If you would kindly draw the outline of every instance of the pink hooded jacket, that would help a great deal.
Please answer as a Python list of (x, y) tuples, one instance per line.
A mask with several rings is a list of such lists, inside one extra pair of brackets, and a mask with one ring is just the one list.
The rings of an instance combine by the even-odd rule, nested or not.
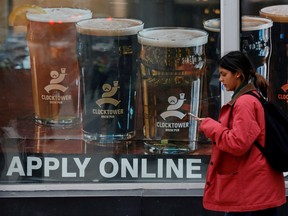
[[(230, 102), (222, 107), (218, 122), (208, 117), (200, 123), (200, 129), (208, 137), (212, 140), (212, 151), (211, 158), (207, 173), (203, 202), (204, 208), (217, 211), (228, 211), (232, 212), (253, 211), (280, 206), (286, 202), (284, 179), (283, 174), (272, 169), (263, 155), (253, 143), (257, 139), (260, 144), (264, 146), (265, 140), (265, 123), (263, 107), (259, 101), (254, 97), (243, 93), (253, 90), (257, 93), (255, 88), (252, 84), (248, 84), (240, 90)], [(231, 113), (232, 105), (234, 106)]]

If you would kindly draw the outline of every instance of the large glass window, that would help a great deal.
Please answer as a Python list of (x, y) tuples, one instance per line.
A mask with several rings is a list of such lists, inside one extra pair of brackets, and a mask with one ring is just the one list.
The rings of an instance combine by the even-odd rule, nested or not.
[[(5, 186), (26, 183), (38, 184), (57, 183), (90, 183), (96, 188), (101, 183), (109, 183), (107, 187), (118, 187), (133, 188), (138, 184), (149, 183), (143, 187), (155, 188), (167, 188), (163, 183), (173, 184), (172, 188), (203, 188), (207, 166), (210, 158), (211, 143), (198, 129), (198, 125), (190, 118), (190, 114), (217, 119), (221, 104), (221, 93), (218, 79), (217, 60), (225, 50), (220, 50), (222, 45), (220, 17), (220, 1), (150, 0), (129, 0), (107, 1), (98, 0), (76, 1), (6, 1), (0, 9), (2, 17), (0, 24), (0, 72), (1, 99), (0, 108), (0, 183)], [(263, 9), (280, 4), (287, 4), (287, 1), (259, 1), (247, 0), (240, 3), (241, 23), (240, 48), (253, 58), (257, 71), (269, 80), (272, 90), (268, 97), (277, 102), (285, 111), (287, 107), (287, 97), (285, 90), (287, 75), (285, 63), (286, 31), (286, 22), (274, 17), (273, 11)], [(60, 10), (53, 9), (54, 15), (48, 19), (38, 17), (48, 13), (47, 8), (70, 8), (85, 9), (83, 14), (67, 17), (69, 11), (64, 12), (65, 16), (58, 20), (56, 15)], [(136, 27), (127, 26), (126, 30), (111, 34), (111, 21), (122, 21), (136, 22)], [(104, 27), (95, 27), (99, 20), (105, 21)], [(229, 22), (225, 23), (225, 31), (229, 33)], [(91, 10), (94, 21), (90, 22), (91, 14), (86, 10)], [(52, 189), (56, 189), (56, 184), (52, 184)], [(26, 11), (29, 13), (27, 22)]]
[[(208, 0), (156, 0), (129, 0), (107, 1), (102, 0), (72, 1), (6, 1), (0, 9), (2, 17), (0, 24), (0, 93), (1, 97), (0, 110), (0, 183), (4, 185), (19, 183), (93, 183), (96, 187), (100, 183), (137, 183), (183, 183), (184, 187), (191, 187), (190, 183), (195, 183), (196, 187), (203, 187), (207, 165), (210, 157), (211, 143), (198, 130), (197, 125), (189, 117), (188, 112), (202, 116), (217, 118), (221, 105), (217, 66), (217, 59), (221, 56), (220, 13), (220, 1)], [(275, 60), (286, 46), (286, 31), (275, 34), (277, 28), (285, 29), (286, 23), (274, 19), (273, 14), (259, 12), (264, 8), (280, 4), (288, 4), (288, 1), (262, 1), (246, 0), (241, 2), (242, 27), (240, 48), (253, 58), (258, 72), (266, 76), (274, 89), (268, 97), (272, 100), (279, 100), (283, 109), (287, 109), (285, 87), (287, 83), (287, 71)], [(33, 17), (41, 14), (43, 8), (67, 8), (91, 9), (94, 19), (112, 20), (118, 18), (131, 19), (144, 22), (144, 30), (139, 41), (134, 37), (133, 45), (127, 45), (124, 37), (117, 35), (116, 39), (106, 35), (98, 41), (87, 37), (99, 35), (88, 32), (84, 24), (72, 30), (63, 30), (58, 38), (55, 32), (46, 32), (44, 20), (40, 21), (40, 27), (32, 25)], [(115, 119), (116, 113), (124, 114), (126, 109), (99, 108), (104, 99), (113, 99), (123, 89), (129, 93), (127, 97), (117, 101), (130, 105), (125, 118), (117, 121), (116, 127), (123, 123), (125, 131), (136, 120), (135, 128), (122, 141), (117, 140), (118, 131), (111, 133), (117, 137), (113, 142), (107, 134), (107, 119)], [(157, 35), (159, 42), (151, 45), (154, 36), (148, 29), (154, 32), (161, 30), (172, 35), (178, 32), (180, 27), (182, 32), (196, 33), (198, 41), (188, 41), (184, 38), (170, 42), (173, 46), (160, 46), (163, 34)], [(81, 121), (77, 124), (56, 126), (47, 119), (40, 111), (46, 110), (46, 114), (60, 111), (67, 112), (75, 106), (76, 112), (70, 111)], [(58, 84), (67, 88), (75, 87), (74, 93), (65, 96), (58, 94), (51, 96), (49, 91), (40, 94), (40, 99), (45, 102), (50, 102), (41, 107), (39, 101), (35, 99), (40, 90), (36, 90), (36, 84), (41, 81), (46, 86), (54, 86)], [(28, 24), (21, 16), (21, 9), (10, 26), (8, 18), (13, 9), (25, 6), (27, 4), (39, 6), (31, 10)], [(85, 115), (85, 109), (91, 105), (87, 101), (89, 89), (85, 89), (85, 84), (94, 87), (100, 91), (98, 100), (93, 101), (94, 111), (93, 115)], [(126, 62), (131, 60), (136, 62), (135, 76), (128, 76), (121, 71), (119, 62)], [(62, 85), (64, 80), (73, 69), (80, 74), (66, 85)], [(82, 128), (91, 120), (93, 135), (87, 137), (87, 130)], [(55, 18), (47, 23), (51, 26), (66, 25)], [(41, 46), (51, 39), (41, 37), (53, 34), (56, 39), (47, 46)], [(54, 66), (55, 58), (64, 62), (67, 66)], [(249, 27), (250, 20), (260, 22), (260, 27)], [(94, 76), (87, 76), (86, 69), (93, 66)], [(48, 66), (50, 68), (46, 76), (38, 79)], [(114, 69), (118, 71), (117, 80), (112, 76)], [(72, 101), (64, 108), (60, 108), (66, 101)], [(42, 57), (41, 63), (37, 63), (34, 59)], [(74, 63), (74, 58), (85, 63)], [(62, 55), (64, 50), (69, 51), (67, 56)], [(285, 46), (276, 47), (284, 42)], [(75, 41), (75, 46), (68, 41)], [(117, 57), (120, 52), (124, 57)], [(33, 40), (40, 36), (38, 42)], [(178, 137), (184, 127), (185, 131)], [(135, 89), (130, 86), (136, 83)], [(101, 77), (108, 71), (105, 78)], [(179, 121), (181, 114), (183, 118)]]
[[(37, 1), (7, 1), (1, 9), (0, 79), (1, 85), (0, 125), (1, 145), (1, 176), (0, 180), (2, 184), (26, 183), (108, 183), (150, 183), (165, 182), (200, 183), (204, 181), (210, 150), (210, 142), (198, 131), (196, 123), (190, 120), (186, 112), (195, 112), (200, 116), (217, 117), (220, 105), (220, 90), (217, 75), (216, 62), (220, 54), (220, 26), (212, 21), (220, 17), (220, 2), (215, 0), (203, 1), (132, 1), (128, 0), (114, 1), (51, 1), (47, 2)], [(118, 18), (135, 19), (144, 23), (144, 29), (161, 27), (167, 29), (176, 27), (193, 34), (202, 34), (201, 43), (188, 41), (188, 45), (169, 49), (156, 47), (155, 51), (147, 45), (136, 42), (138, 50), (133, 52), (131, 59), (137, 61), (137, 70), (132, 71), (135, 75), (128, 76), (122, 71), (116, 83), (109, 73), (105, 79), (100, 74), (114, 69), (121, 70), (114, 62), (117, 57), (112, 46), (117, 42), (116, 51), (122, 48), (124, 53), (130, 49), (128, 45), (119, 45), (119, 39), (104, 37), (94, 44), (87, 44), (93, 40), (85, 36), (85, 27), (79, 25), (77, 30), (68, 26), (64, 18), (60, 21), (55, 17), (47, 21), (42, 20), (37, 24), (37, 15), (43, 13), (43, 8), (67, 8), (90, 9), (94, 19), (112, 20)], [(94, 108), (94, 115), (85, 117), (87, 90), (88, 83), (105, 91), (112, 87), (117, 92), (125, 88), (130, 98), (126, 103), (132, 106), (131, 99), (135, 100), (137, 106), (129, 109), (129, 116), (137, 120), (133, 136), (127, 136), (121, 141), (110, 141), (111, 136), (105, 136), (109, 127), (105, 123), (107, 119), (97, 120), (97, 113), (106, 118), (116, 118), (110, 109)], [(143, 49), (147, 49), (147, 58), (162, 62), (168, 49), (172, 56), (171, 61), (176, 61), (177, 56), (181, 54), (185, 64), (180, 62), (178, 69), (168, 70), (168, 77), (160, 68), (157, 77), (148, 77), (139, 69), (145, 60), (140, 58)], [(186, 119), (177, 123), (165, 121), (154, 123), (145, 117), (146, 99), (153, 99), (159, 91), (170, 92), (163, 99), (163, 108), (169, 118), (180, 119), (179, 114), (184, 115)], [(77, 75), (64, 85), (65, 80), (72, 72), (84, 77), (84, 70), (91, 65), (96, 68), (92, 77), (85, 74), (87, 78), (84, 84)], [(143, 81), (157, 79), (159, 90), (150, 94), (145, 98), (155, 82), (148, 87), (143, 87)], [(176, 85), (165, 87), (160, 83), (169, 80), (186, 83), (187, 93)], [(137, 83), (136, 89), (132, 90), (127, 87), (127, 79)], [(149, 137), (148, 126), (156, 128), (156, 133), (162, 134)], [(60, 91), (62, 87), (76, 90), (63, 96)], [(160, 107), (162, 102), (155, 107), (147, 107), (149, 115)], [(60, 118), (66, 113), (76, 117), (67, 121)], [(82, 67), (73, 62), (76, 61), (91, 62)], [(63, 26), (66, 30), (48, 30), (56, 26)], [(29, 12), (28, 23), (23, 16), (23, 10)], [(175, 136), (183, 126), (185, 130), (182, 136)], [(93, 125), (83, 130), (85, 124), (92, 120)], [(123, 123), (128, 128), (126, 120), (120, 119), (117, 124)], [(40, 85), (46, 87), (46, 92), (41, 94)], [(18, 12), (11, 17), (11, 12), (17, 8)], [(118, 61), (130, 61), (128, 56)], [(125, 112), (125, 107), (113, 112)], [(198, 70), (189, 68), (190, 62)], [(72, 16), (68, 22), (76, 22)], [(89, 137), (89, 129), (95, 133)], [(38, 6), (31, 9), (27, 4)], [(52, 96), (49, 91), (58, 92)], [(77, 122), (80, 118), (80, 124), (68, 124)], [(91, 18), (86, 14), (83, 19)], [(200, 74), (191, 74), (191, 70)], [(91, 49), (87, 55), (82, 54)], [(60, 116), (55, 118), (53, 112)], [(112, 137), (118, 133), (114, 130)], [(187, 65), (188, 69), (180, 69)], [(159, 101), (164, 96), (159, 95)], [(98, 136), (96, 142), (93, 136)], [(112, 92), (108, 98), (112, 99)], [(179, 113), (174, 117), (170, 115)], [(90, 139), (85, 139), (86, 134)], [(125, 85), (120, 84), (125, 81)], [(183, 41), (187, 40), (184, 36)]]

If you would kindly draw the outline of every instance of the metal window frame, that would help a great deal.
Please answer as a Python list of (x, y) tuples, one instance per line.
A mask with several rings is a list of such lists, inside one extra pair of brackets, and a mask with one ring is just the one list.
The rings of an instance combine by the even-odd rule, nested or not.
[[(221, 12), (221, 56), (222, 56), (229, 52), (229, 51), (240, 50), (240, 12), (241, 14), (240, 7), (240, 0), (221, 0), (220, 6)], [(227, 91), (221, 86), (221, 105), (223, 105), (227, 103), (227, 102), (231, 100), (232, 92), (228, 91)]]
[[(199, 197), (203, 196), (203, 193), (205, 182), (191, 183), (143, 183), (98, 183), (93, 184), (82, 182), (84, 183), (58, 184), (14, 184), (0, 185), (0, 197), (60, 197), (75, 196), (79, 197), (97, 196), (103, 197), (112, 196), (142, 196), (151, 197), (156, 196), (160, 197), (179, 196), (188, 196)], [(221, 0), (220, 4), (221, 14), (221, 56), (230, 51), (240, 49), (240, 0)], [(231, 97), (231, 93), (223, 90), (221, 92), (221, 104), (227, 103)], [(288, 181), (285, 182), (286, 192), (288, 195)]]

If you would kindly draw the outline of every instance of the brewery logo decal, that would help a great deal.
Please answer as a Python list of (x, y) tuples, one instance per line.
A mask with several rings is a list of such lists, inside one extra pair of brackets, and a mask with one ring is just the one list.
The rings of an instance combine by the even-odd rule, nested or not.
[(101, 106), (101, 105), (109, 103), (115, 106), (116, 106), (122, 101), (115, 100), (117, 99), (112, 98), (117, 92), (120, 87), (118, 85), (118, 81), (114, 81), (113, 84), (114, 86), (109, 85), (111, 84), (105, 83), (102, 87), (102, 88), (104, 92), (102, 95), (102, 98), (96, 101), (96, 103), (100, 108)]
[(165, 122), (157, 122), (157, 127), (165, 129), (166, 132), (179, 132), (181, 128), (188, 128), (189, 126), (189, 122), (168, 122), (165, 120), (169, 117), (175, 117), (179, 119), (182, 119), (187, 115), (177, 110), (183, 106), (185, 100), (185, 93), (180, 93), (180, 97), (178, 100), (178, 98), (174, 96), (170, 96), (168, 99), (169, 104), (171, 104), (167, 107), (167, 111), (161, 113), (160, 115), (164, 121)]
[[(110, 104), (116, 107), (120, 104), (121, 101), (114, 98), (112, 98), (118, 91), (120, 87), (118, 86), (119, 82), (117, 81), (113, 81), (113, 86), (107, 83), (103, 84), (102, 88), (104, 92), (102, 95), (102, 98), (98, 99), (96, 102), (97, 105), (101, 108), (103, 104)], [(120, 115), (124, 113), (124, 110), (122, 109), (92, 109), (92, 113), (97, 115), (101, 115), (101, 118), (115, 118), (115, 115)]]
[(288, 93), (287, 95), (288, 91), (288, 82), (286, 85), (285, 83), (282, 87), (281, 85), (281, 89), (287, 94), (278, 94), (278, 99), (281, 100), (286, 100), (287, 104), (288, 102)]
[(72, 96), (70, 95), (60, 95), (59, 92), (54, 92), (51, 96), (51, 90), (57, 90), (63, 92), (63, 93), (67, 91), (68, 87), (62, 85), (61, 83), (65, 78), (67, 74), (66, 73), (66, 68), (61, 68), (61, 72), (59, 73), (58, 71), (54, 70), (50, 72), (50, 78), (51, 76), (50, 84), (44, 87), (45, 91), (49, 94), (44, 95), (46, 94), (41, 95), (41, 99), (45, 101), (49, 101), (50, 104), (62, 104), (64, 100), (65, 101), (70, 101), (72, 100)]
[(59, 84), (65, 79), (66, 73), (66, 68), (61, 68), (61, 73), (58, 73), (60, 72), (54, 70), (50, 72), (50, 75), (52, 79), (50, 80), (50, 84), (48, 85), (44, 88), (47, 92), (48, 93), (52, 90), (58, 90), (64, 92), (69, 88)]
[(185, 99), (185, 93), (180, 93), (180, 97), (178, 100), (178, 98), (174, 96), (170, 96), (168, 99), (169, 104), (171, 104), (167, 107), (167, 111), (164, 112), (160, 115), (165, 121), (167, 117), (171, 117), (172, 116), (180, 118), (178, 119), (183, 119), (185, 116), (186, 115), (179, 111), (176, 110), (180, 108), (181, 108), (184, 103)]

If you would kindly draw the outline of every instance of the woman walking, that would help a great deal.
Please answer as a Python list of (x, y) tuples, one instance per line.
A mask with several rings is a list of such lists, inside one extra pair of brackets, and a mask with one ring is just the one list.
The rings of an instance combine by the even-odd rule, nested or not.
[(260, 151), (253, 143), (257, 140), (263, 147), (265, 143), (265, 124), (264, 111), (262, 106), (258, 99), (251, 95), (245, 93), (252, 91), (256, 94), (266, 97), (268, 85), (263, 76), (257, 74), (252, 64), (247, 56), (239, 51), (233, 51), (221, 58), (219, 62), (219, 70), (220, 76), (219, 80), (228, 91), (234, 91), (231, 101), (222, 107), (218, 121), (209, 118), (195, 118), (200, 124), (200, 129), (206, 136), (212, 140), (212, 148), (211, 159), (207, 173), (203, 202), (204, 208), (216, 211), (224, 211), (226, 216), (277, 216), (277, 208), (286, 202), (284, 179), (283, 174), (272, 169), (263, 155)]

